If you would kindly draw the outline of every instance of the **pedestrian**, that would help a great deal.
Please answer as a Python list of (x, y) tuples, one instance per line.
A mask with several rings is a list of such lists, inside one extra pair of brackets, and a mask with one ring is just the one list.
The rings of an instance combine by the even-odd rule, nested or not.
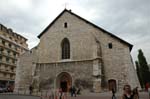
[(134, 88), (132, 93), (133, 95), (133, 99), (139, 99), (138, 87), (137, 87), (135, 88)]
[(76, 90), (75, 86), (73, 86), (72, 91), (72, 97), (74, 95), (76, 98)]
[(33, 88), (31, 84), (29, 87), (30, 96), (32, 94), (33, 90)]
[(81, 93), (80, 94), (81, 89), (80, 86), (77, 90), (77, 93), (75, 94), (80, 95)]
[(62, 99), (62, 88), (59, 88), (59, 99)]
[(124, 92), (122, 96), (122, 99), (134, 99), (133, 96), (132, 91), (130, 85), (124, 85), (124, 89), (123, 87)]
[(69, 90), (71, 97), (73, 97), (73, 89), (72, 91), (73, 88), (71, 86)]
[(116, 92), (115, 88), (112, 88), (112, 99), (116, 99), (115, 92), (116, 94)]
[[(149, 99), (150, 99), (150, 86), (148, 87)], [(150, 85), (150, 83), (148, 84)]]

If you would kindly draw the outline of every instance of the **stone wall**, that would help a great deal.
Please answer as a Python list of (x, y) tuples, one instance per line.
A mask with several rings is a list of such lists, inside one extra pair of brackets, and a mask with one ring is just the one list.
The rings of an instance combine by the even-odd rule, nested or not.
[[(88, 59), (92, 59), (93, 57), (94, 47), (93, 47), (95, 44), (94, 38), (92, 37), (90, 32), (93, 32), (89, 29), (92, 28), (84, 22), (66, 12), (65, 14), (58, 19), (44, 35), (40, 38), (39, 49), (39, 55), (40, 57), (39, 62), (42, 63), (46, 63), (59, 61), (63, 60), (61, 58), (61, 43), (64, 38), (68, 38), (70, 43), (71, 55), (70, 61), (71, 60), (77, 60)], [(67, 22), (68, 26), (68, 28), (64, 28), (64, 23)]]
[(22, 90), (27, 90), (29, 89), (29, 85), (33, 84), (32, 83), (33, 75), (34, 75), (35, 67), (36, 66), (35, 62), (37, 62), (37, 55), (36, 57), (37, 52), (37, 48), (36, 47), (31, 50), (25, 53), (20, 56), (19, 57), (17, 64), (16, 76), (15, 81), (15, 91)]
[[(37, 64), (37, 66), (35, 76), (38, 76), (39, 77), (39, 81), (37, 82), (40, 82), (38, 87), (37, 85), (36, 87), (42, 90), (45, 90), (49, 88), (54, 88), (55, 84), (54, 85), (54, 81), (56, 81), (58, 75), (63, 72), (66, 72), (70, 74), (72, 78), (72, 85), (79, 86), (83, 88), (83, 89), (87, 89), (92, 90), (93, 86), (93, 64), (92, 60), (87, 60), (85, 61), (77, 61), (71, 62), (67, 61), (69, 62), (55, 63), (51, 63), (43, 64), (45, 63)], [(56, 88), (58, 88), (58, 84), (57, 86), (56, 84)], [(55, 83), (57, 84), (57, 82)]]

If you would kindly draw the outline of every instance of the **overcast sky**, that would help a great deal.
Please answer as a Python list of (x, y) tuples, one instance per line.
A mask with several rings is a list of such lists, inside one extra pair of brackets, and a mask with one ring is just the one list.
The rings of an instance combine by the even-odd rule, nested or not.
[(150, 0), (0, 0), (0, 23), (8, 27), (13, 29), (13, 31), (17, 32), (17, 33), (22, 35), (28, 39), (28, 44), (30, 49), (31, 48), (37, 45), (39, 41), (37, 37), (48, 24), (54, 19), (64, 10), (65, 6), (65, 4), (67, 9), (71, 9), (72, 11), (73, 12), (86, 19), (95, 24), (116, 35), (130, 43), (134, 45), (134, 46), (131, 53), (133, 57), (134, 61), (135, 60), (137, 59), (137, 55), (138, 49), (142, 49), (147, 59), (148, 63), (150, 63)]

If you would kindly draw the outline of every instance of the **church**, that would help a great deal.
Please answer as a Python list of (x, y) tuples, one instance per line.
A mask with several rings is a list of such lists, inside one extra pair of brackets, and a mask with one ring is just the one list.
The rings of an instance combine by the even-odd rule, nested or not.
[(39, 91), (43, 90), (63, 88), (62, 89), (63, 92), (68, 92), (70, 87), (75, 86), (76, 88), (80, 88), (84, 92), (98, 92), (111, 91), (113, 87), (117, 91), (122, 91), (124, 84), (130, 84), (132, 88), (140, 85), (137, 77), (132, 59), (130, 53), (132, 49), (133, 45), (127, 42), (111, 33), (92, 23), (74, 13), (70, 10), (64, 9), (38, 36), (40, 40), (39, 44), (29, 51), (20, 56), (18, 60), (18, 64), (16, 73), (15, 86), (15, 90), (26, 90), (32, 85), (34, 89)]

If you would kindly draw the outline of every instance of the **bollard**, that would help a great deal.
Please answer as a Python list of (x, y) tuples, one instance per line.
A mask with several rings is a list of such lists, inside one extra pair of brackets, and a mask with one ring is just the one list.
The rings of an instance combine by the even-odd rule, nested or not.
[(46, 97), (48, 97), (48, 91), (46, 91)]
[(38, 89), (37, 91), (37, 97), (38, 95)]
[(63, 98), (61, 99), (65, 99), (64, 96), (64, 95), (60, 96)]
[(44, 95), (42, 90), (41, 93), (41, 97), (45, 96)]
[(51, 98), (52, 99), (54, 99), (54, 93), (52, 91)]
[(28, 94), (26, 89), (25, 91), (25, 95), (27, 95)]
[(55, 95), (55, 99), (58, 99), (57, 96), (58, 95)]
[(67, 99), (67, 93), (65, 93), (65, 99)]
[(23, 93), (25, 96), (25, 89)]
[(40, 95), (41, 97), (42, 95), (42, 90)]
[(42, 90), (41, 92), (40, 99), (42, 99)]

